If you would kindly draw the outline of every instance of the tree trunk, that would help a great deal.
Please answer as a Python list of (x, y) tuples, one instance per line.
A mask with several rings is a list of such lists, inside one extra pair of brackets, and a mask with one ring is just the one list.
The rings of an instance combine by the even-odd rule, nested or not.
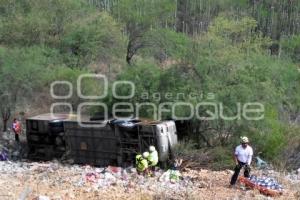
[(131, 60), (134, 54), (134, 52), (132, 48), (133, 44), (132, 46), (132, 41), (130, 40), (127, 47), (126, 62), (130, 65), (131, 64)]
[(139, 49), (144, 47), (144, 45), (141, 40), (142, 36), (139, 36), (137, 33), (137, 36), (131, 36), (131, 38), (128, 43), (127, 48), (126, 61), (130, 66), (131, 64), (131, 62), (133, 57), (137, 52)]
[(189, 1), (188, 3), (188, 1), (180, 0), (177, 3), (177, 8), (175, 9), (177, 9), (176, 13), (177, 11), (177, 16), (176, 31), (178, 32), (182, 32), (184, 33), (186, 28), (185, 27), (185, 23), (187, 23), (189, 19), (188, 18), (188, 14), (187, 9)]
[(4, 119), (3, 122), (3, 132), (7, 131), (7, 124), (8, 120)]
[(7, 123), (11, 115), (11, 110), (8, 106), (8, 108), (2, 108), (1, 111), (2, 118), (3, 124), (3, 131), (7, 131)]

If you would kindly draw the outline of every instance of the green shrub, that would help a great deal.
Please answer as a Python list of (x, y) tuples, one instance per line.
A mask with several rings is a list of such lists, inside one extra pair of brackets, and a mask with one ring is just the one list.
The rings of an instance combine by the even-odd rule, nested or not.
[(210, 154), (213, 161), (212, 165), (211, 163), (211, 168), (214, 170), (218, 170), (229, 169), (233, 168), (234, 164), (233, 157), (233, 149), (232, 149), (229, 147), (223, 147), (219, 146), (212, 149), (211, 148)]

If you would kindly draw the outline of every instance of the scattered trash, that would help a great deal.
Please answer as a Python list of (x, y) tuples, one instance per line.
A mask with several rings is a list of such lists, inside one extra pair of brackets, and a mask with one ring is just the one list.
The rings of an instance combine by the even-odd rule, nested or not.
[(18, 200), (26, 200), (28, 195), (31, 193), (31, 189), (27, 187), (26, 188), (21, 194)]
[(51, 199), (47, 196), (45, 196), (41, 195), (37, 197), (37, 200), (49, 200)]
[(115, 176), (121, 177), (122, 168), (121, 167), (109, 166), (105, 169), (105, 173), (106, 172), (116, 175)]
[(299, 168), (297, 171), (291, 172), (286, 175), (285, 178), (291, 182), (291, 183), (296, 184), (300, 184), (300, 177)]
[(267, 162), (263, 160), (258, 156), (255, 157), (256, 161), (256, 165), (258, 169), (264, 169), (268, 166)]
[[(110, 166), (105, 168), (88, 166), (74, 165), (64, 165), (56, 161), (48, 162), (20, 162), (4, 161), (0, 163), (0, 172), (1, 176), (0, 183), (0, 195), (8, 191), (12, 191), (9, 195), (16, 195), (8, 199), (31, 200), (36, 200), (40, 199), (44, 200), (51, 199), (57, 200), (68, 199), (72, 200), (81, 199), (100, 199), (102, 195), (110, 199), (129, 199), (134, 194), (148, 193), (151, 197), (163, 194), (166, 199), (185, 199), (187, 194), (191, 195), (195, 193), (195, 197), (203, 195), (209, 195), (213, 188), (218, 188), (217, 196), (211, 196), (206, 199), (222, 199), (224, 196), (230, 200), (236, 194), (226, 187), (229, 179), (231, 175), (229, 170), (225, 171), (197, 170), (186, 168), (182, 171), (170, 169), (166, 171), (156, 168), (155, 173), (150, 177), (139, 175), (133, 166), (125, 168)], [(254, 194), (256, 195), (254, 191), (245, 190), (249, 198)], [(284, 195), (294, 194), (295, 192), (288, 193), (284, 193)], [(289, 181), (283, 176), (285, 181)], [(189, 196), (192, 200), (194, 196)], [(269, 171), (275, 174), (275, 171)]]
[[(174, 160), (174, 166), (170, 169), (166, 171), (156, 168), (152, 177), (146, 177), (138, 174), (136, 170), (133, 166), (125, 168), (111, 166), (105, 167), (95, 167), (87, 165), (69, 165), (75, 161), (65, 161), (63, 164), (58, 161), (44, 162), (37, 162), (22, 160), (20, 159), (23, 153), (20, 144), (16, 143), (14, 139), (13, 134), (5, 133), (2, 138), (8, 139), (0, 142), (0, 172), (1, 176), (0, 183), (0, 191), (1, 200), (6, 198), (1, 196), (3, 194), (8, 195), (6, 199), (31, 200), (95, 199), (100, 199), (104, 197), (107, 199), (132, 199), (132, 194), (138, 195), (142, 193), (154, 197), (162, 194), (164, 198), (156, 198), (159, 199), (195, 199), (200, 196), (209, 199), (232, 199), (236, 196), (240, 198), (236, 191), (227, 188), (228, 180), (234, 171), (230, 170), (222, 171), (213, 171), (204, 169), (210, 159), (210, 155), (205, 152), (196, 151), (192, 154), (188, 155), (180, 155), (178, 159)], [(297, 185), (300, 180), (300, 168), (282, 176), (284, 187), (291, 190), (290, 192), (283, 193), (284, 199), (294, 199), (289, 194), (293, 195), (297, 193), (285, 184), (287, 183)], [(265, 178), (260, 183), (261, 186), (282, 190), (282, 186), (274, 180)], [(259, 172), (268, 174), (266, 176), (278, 177), (279, 173), (274, 170), (264, 169)], [(257, 194), (253, 190), (246, 190), (240, 192), (251, 199)], [(124, 128), (132, 128), (134, 121), (124, 122)], [(265, 161), (259, 160), (259, 166), (264, 166)], [(258, 177), (251, 177), (253, 181), (260, 182)], [(218, 192), (211, 192), (217, 187)], [(117, 121), (116, 124), (121, 123)]]
[(90, 173), (87, 173), (85, 176), (86, 181), (89, 182), (93, 182), (93, 183), (97, 182), (97, 180), (100, 176), (96, 173), (92, 173), (94, 172)]
[(169, 182), (174, 183), (180, 180), (181, 176), (182, 176), (179, 171), (180, 170), (174, 170), (170, 169), (168, 170), (162, 174), (160, 178), (159, 179), (160, 182)]
[(8, 159), (8, 150), (4, 149), (3, 148), (0, 154), (0, 161), (7, 161)]

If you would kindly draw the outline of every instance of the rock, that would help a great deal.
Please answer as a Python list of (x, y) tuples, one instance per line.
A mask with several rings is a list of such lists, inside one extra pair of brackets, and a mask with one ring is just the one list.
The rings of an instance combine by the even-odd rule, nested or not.
[(117, 180), (115, 176), (114, 176), (110, 173), (106, 172), (104, 175), (104, 179), (107, 181), (114, 182)]
[(26, 188), (21, 194), (19, 198), (19, 200), (23, 200), (27, 199), (27, 196), (31, 193), (31, 189), (30, 188)]
[(33, 199), (36, 200), (50, 200), (50, 198), (48, 196), (40, 195), (37, 197)]
[(137, 173), (137, 172), (136, 168), (130, 168), (129, 171), (129, 173)]
[(226, 170), (226, 173), (232, 175), (234, 174), (234, 171), (232, 170)]
[(106, 168), (106, 172), (108, 172), (112, 174), (115, 174), (116, 172), (116, 174), (121, 172), (122, 168), (121, 167), (109, 166)]
[(74, 159), (65, 159), (67, 160), (63, 160), (62, 163), (66, 164), (70, 164), (70, 165), (75, 163)]
[(75, 197), (74, 193), (70, 192), (72, 193), (68, 193), (69, 198), (74, 199), (75, 199)]
[(300, 191), (298, 191), (294, 193), (295, 200), (296, 199), (300, 199)]
[(55, 196), (51, 199), (54, 200), (62, 200), (64, 199), (60, 196)]
[(209, 184), (208, 183), (204, 181), (200, 181), (198, 184), (198, 187), (201, 188), (208, 188), (209, 186)]
[(104, 170), (104, 168), (95, 168), (95, 172), (100, 173), (102, 173)]
[(17, 157), (21, 154), (20, 153), (19, 151), (14, 151), (12, 154), (12, 156)]

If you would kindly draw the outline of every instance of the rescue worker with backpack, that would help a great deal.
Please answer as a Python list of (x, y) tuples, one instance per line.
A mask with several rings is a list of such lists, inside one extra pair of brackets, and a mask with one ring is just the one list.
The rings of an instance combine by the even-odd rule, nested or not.
[(158, 163), (158, 153), (154, 146), (150, 146), (149, 149), (150, 152), (148, 157), (147, 158), (149, 166), (153, 172), (154, 170), (155, 172), (155, 167)]
[(148, 155), (149, 157), (149, 152), (144, 152), (142, 156), (141, 154), (136, 155), (136, 168), (138, 173), (140, 174), (142, 173), (147, 174), (148, 172), (148, 165), (149, 167), (147, 159)]

